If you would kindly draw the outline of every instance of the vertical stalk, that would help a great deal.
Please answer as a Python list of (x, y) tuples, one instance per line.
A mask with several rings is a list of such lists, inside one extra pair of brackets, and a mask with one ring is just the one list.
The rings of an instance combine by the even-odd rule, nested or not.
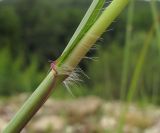
[(120, 99), (123, 100), (124, 100), (127, 87), (128, 76), (129, 68), (130, 51), (131, 50), (130, 48), (132, 40), (131, 42), (132, 27), (133, 23), (134, 7), (134, 0), (131, 0), (128, 10), (127, 19), (126, 34), (125, 42), (124, 55), (123, 60), (124, 58), (123, 65), (122, 77), (121, 86)]
[(133, 77), (131, 81), (131, 86), (130, 84), (129, 91), (127, 96), (127, 100), (129, 104), (131, 102), (136, 91), (138, 81), (143, 67), (147, 53), (152, 40), (154, 31), (153, 27), (152, 27), (148, 34), (144, 43), (144, 45), (140, 54), (140, 56), (137, 63), (134, 73)]
[[(155, 0), (151, 0), (150, 4), (151, 8), (152, 16), (153, 14), (153, 19), (155, 27), (156, 34), (157, 46), (159, 50), (159, 59), (160, 57), (160, 23), (159, 25), (160, 20), (158, 20), (159, 15), (158, 17), (158, 11), (156, 5), (156, 1)], [(156, 103), (157, 100), (156, 100), (158, 96), (158, 86), (154, 85), (153, 92), (153, 98), (152, 96), (153, 101), (151, 102)], [(155, 81), (155, 79), (158, 80), (159, 78), (158, 73), (156, 73), (154, 79)], [(160, 58), (158, 61), (158, 65), (160, 66)]]
[(158, 94), (159, 92), (159, 73), (155, 72), (154, 71), (153, 78), (153, 84), (152, 88), (153, 86), (152, 98), (152, 102), (153, 104), (157, 104), (159, 96)]
[(120, 133), (124, 132), (123, 131), (123, 126), (125, 123), (125, 115), (128, 111), (129, 104), (130, 104), (133, 98), (133, 97), (135, 94), (137, 88), (137, 84), (142, 70), (144, 63), (149, 47), (152, 40), (154, 31), (153, 27), (152, 27), (146, 37), (146, 39), (144, 43), (143, 47), (141, 51), (140, 56), (138, 59), (136, 66), (131, 82), (129, 89), (129, 91), (127, 95), (127, 106), (126, 104), (122, 111), (122, 114), (120, 118), (118, 130), (117, 132)]
[(158, 11), (156, 5), (156, 1), (155, 0), (151, 0), (150, 4), (153, 17), (153, 19), (155, 27), (156, 34), (157, 38), (157, 42), (159, 50), (160, 53), (160, 27), (159, 22), (160, 20), (158, 20), (159, 15), (158, 17)]

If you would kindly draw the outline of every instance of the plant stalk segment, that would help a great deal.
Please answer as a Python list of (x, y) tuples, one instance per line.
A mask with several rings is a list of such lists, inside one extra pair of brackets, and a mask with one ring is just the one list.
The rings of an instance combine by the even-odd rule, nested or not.
[(80, 61), (86, 54), (94, 44), (105, 31), (110, 25), (113, 21), (121, 12), (127, 4), (128, 4), (129, 0), (113, 0), (111, 4), (107, 7), (99, 17), (95, 23), (93, 25), (88, 31), (85, 35), (79, 42), (76, 46), (70, 53), (68, 58), (64, 61), (64, 65), (69, 67), (69, 68), (73, 69), (77, 66)]
[(17, 113), (12, 119), (9, 123), (7, 127), (4, 129), (3, 133), (19, 133), (24, 127), (33, 116), (45, 102), (51, 93), (55, 85), (55, 81), (56, 73), (53, 71), (51, 71), (48, 75), (42, 82), (39, 86), (29, 98)]

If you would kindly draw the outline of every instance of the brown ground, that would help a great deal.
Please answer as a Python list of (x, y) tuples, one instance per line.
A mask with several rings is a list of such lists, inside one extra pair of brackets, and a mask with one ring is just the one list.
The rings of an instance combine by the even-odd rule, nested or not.
[[(70, 100), (59, 100), (49, 99), (40, 111), (39, 111), (34, 118), (27, 126), (23, 131), (23, 133), (116, 133), (116, 131), (120, 117), (122, 114), (122, 109), (124, 104), (117, 102), (108, 102), (100, 99), (96, 97), (88, 97), (84, 98)], [(123, 128), (123, 133), (160, 133), (160, 108), (150, 105), (142, 108), (134, 104), (130, 105), (128, 113), (125, 114), (125, 124)], [(0, 133), (7, 123), (15, 113), (25, 100), (27, 96), (23, 94), (6, 100), (0, 100)]]

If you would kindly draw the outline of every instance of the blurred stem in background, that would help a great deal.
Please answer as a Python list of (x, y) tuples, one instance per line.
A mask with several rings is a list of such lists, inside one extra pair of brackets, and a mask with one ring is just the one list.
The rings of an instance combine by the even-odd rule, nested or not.
[(116, 129), (118, 129), (118, 133), (123, 133), (123, 127), (125, 123), (125, 115), (128, 111), (129, 105), (132, 101), (136, 92), (138, 82), (140, 78), (141, 72), (142, 74), (142, 69), (144, 65), (147, 53), (149, 49), (149, 47), (153, 38), (154, 32), (154, 28), (153, 25), (147, 35), (143, 45), (142, 49), (140, 53), (140, 55), (137, 61), (137, 62), (133, 75), (129, 89), (128, 93), (127, 94), (127, 103), (124, 108), (121, 115), (119, 123), (119, 127)]
[[(151, 10), (152, 14), (155, 27), (154, 26), (156, 33), (157, 46), (159, 50), (159, 59), (160, 57), (160, 27), (159, 22), (160, 22), (158, 14), (157, 5), (156, 7), (156, 2), (155, 0), (151, 0), (150, 4), (151, 8)], [(153, 82), (154, 80), (153, 87), (152, 97), (152, 101), (155, 105), (158, 101), (157, 97), (158, 98), (159, 97), (158, 94), (159, 83), (158, 81), (159, 77), (159, 73), (155, 73), (153, 79), (154, 77)], [(158, 65), (160, 66), (160, 58), (158, 61)]]
[(156, 1), (155, 0), (151, 0), (150, 5), (151, 5), (151, 9), (153, 17), (153, 19), (155, 27), (156, 34), (158, 47), (159, 47), (159, 54), (160, 52), (160, 29), (159, 22), (160, 22), (158, 14), (157, 6), (156, 5)]
[[(154, 35), (154, 31), (156, 31), (157, 40), (159, 49), (160, 51), (160, 36), (159, 25), (158, 16), (156, 8), (156, 4), (155, 0), (151, 0), (151, 3), (150, 1), (153, 17), (153, 25), (148, 33), (144, 42), (143, 47), (140, 53), (140, 55), (137, 61), (137, 62), (130, 85), (129, 90), (127, 94), (127, 103), (123, 109), (119, 122), (119, 127), (118, 125), (117, 132), (119, 133), (123, 133), (123, 129), (125, 122), (125, 116), (128, 111), (129, 107), (129, 105), (132, 101), (136, 92), (139, 79), (143, 70), (142, 69), (144, 65), (147, 54), (151, 43)], [(121, 95), (121, 99), (124, 99), (124, 95), (127, 85), (127, 81), (129, 65), (130, 47), (127, 44), (131, 43), (131, 31), (130, 27), (132, 22), (134, 5), (133, 6), (133, 1), (132, 1), (129, 9), (128, 16), (126, 36), (126, 42), (124, 58), (125, 58), (124, 65), (124, 67), (122, 77)], [(155, 98), (158, 93), (156, 89), (155, 91), (153, 87), (153, 98), (155, 102)], [(156, 79), (154, 80), (157, 80), (157, 76), (155, 77)], [(157, 94), (155, 95), (154, 95), (156, 92)], [(157, 89), (157, 85), (156, 88)]]
[(141, 50), (139, 58), (138, 58), (134, 73), (133, 75), (129, 89), (129, 91), (127, 95), (127, 101), (129, 104), (132, 100), (136, 91), (137, 87), (138, 81), (140, 78), (141, 72), (142, 74), (142, 69), (144, 65), (148, 50), (149, 50), (149, 47), (153, 38), (154, 31), (154, 27), (151, 27), (150, 31), (148, 33), (144, 42), (142, 50)]
[(126, 31), (125, 45), (124, 52), (123, 61), (124, 59), (123, 64), (122, 76), (121, 80), (122, 78), (121, 84), (120, 99), (123, 100), (124, 100), (127, 88), (128, 77), (129, 71), (130, 58), (131, 46), (132, 41), (131, 40), (132, 33), (133, 23), (134, 7), (134, 0), (131, 0), (130, 3), (129, 7), (128, 8), (127, 20)]

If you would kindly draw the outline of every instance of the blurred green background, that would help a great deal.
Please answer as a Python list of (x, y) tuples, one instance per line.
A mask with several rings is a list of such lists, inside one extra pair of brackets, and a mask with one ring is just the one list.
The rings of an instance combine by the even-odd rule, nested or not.
[[(91, 0), (13, 0), (1, 0), (0, 3), (0, 96), (8, 96), (23, 92), (33, 92), (34, 90), (46, 75), (49, 70), (50, 65), (49, 61), (57, 59), (60, 55), (67, 44), (91, 2)], [(154, 28), (155, 22), (153, 8), (151, 8), (150, 2), (136, 0), (133, 4), (128, 7), (132, 9), (134, 5), (133, 11), (128, 11), (131, 9), (126, 9), (114, 23), (110, 27), (103, 36), (97, 43), (97, 50), (88, 53), (89, 57), (98, 57), (97, 61), (89, 61), (84, 59), (80, 65), (81, 67), (90, 78), (90, 79), (83, 77), (85, 82), (78, 86), (70, 87), (76, 97), (77, 96), (96, 95), (106, 99), (119, 99), (121, 98), (126, 99), (129, 92), (129, 88), (133, 86), (134, 93), (133, 98), (137, 100), (144, 100), (149, 102), (160, 103), (160, 68), (159, 70), (160, 63), (159, 48), (157, 32), (159, 29)], [(54, 95), (54, 96), (59, 98), (64, 97), (72, 97), (63, 87), (60, 87)], [(153, 34), (150, 40), (146, 41), (149, 36), (153, 28)], [(159, 16), (160, 8), (157, 8), (156, 12)], [(160, 3), (158, 1), (156, 7), (160, 7)], [(160, 16), (157, 17), (158, 24), (160, 20)], [(143, 52), (146, 46), (146, 53)], [(139, 71), (137, 75), (135, 71)], [(139, 58), (144, 55), (144, 58)]]

